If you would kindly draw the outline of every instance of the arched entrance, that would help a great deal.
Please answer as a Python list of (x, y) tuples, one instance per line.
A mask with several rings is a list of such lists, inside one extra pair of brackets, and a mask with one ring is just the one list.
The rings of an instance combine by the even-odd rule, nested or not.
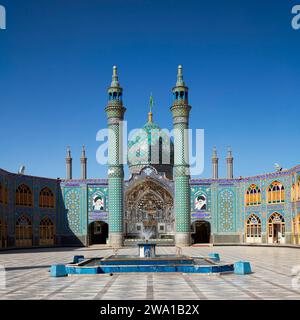
[(262, 237), (261, 232), (262, 228), (261, 219), (257, 216), (255, 214), (251, 214), (247, 220), (246, 225), (246, 242), (249, 243), (261, 243), (262, 241)]
[(125, 217), (124, 221), (125, 225), (126, 238), (137, 239), (148, 237), (151, 239), (174, 239), (174, 228), (175, 222), (173, 210), (173, 198), (169, 190), (153, 179), (148, 177), (143, 181), (138, 183), (128, 190), (126, 194), (126, 204)]
[(32, 222), (30, 218), (24, 215), (21, 215), (16, 222), (16, 234), (15, 239), (17, 248), (18, 247), (31, 247), (32, 245), (32, 239), (33, 235), (32, 230)]
[(198, 243), (209, 243), (210, 241), (211, 227), (210, 223), (206, 221), (198, 220), (193, 223), (193, 230), (194, 232), (192, 233), (193, 241), (195, 244)]
[(48, 217), (45, 217), (41, 220), (40, 225), (40, 229), (39, 236), (40, 234), (39, 244), (42, 246), (51, 246), (55, 244), (55, 230), (53, 221)]
[(270, 216), (270, 217), (268, 221), (268, 243), (285, 243), (285, 221), (282, 215), (276, 212)]
[(95, 221), (89, 224), (89, 245), (98, 244), (106, 244), (106, 243), (108, 236), (108, 224), (102, 221)]

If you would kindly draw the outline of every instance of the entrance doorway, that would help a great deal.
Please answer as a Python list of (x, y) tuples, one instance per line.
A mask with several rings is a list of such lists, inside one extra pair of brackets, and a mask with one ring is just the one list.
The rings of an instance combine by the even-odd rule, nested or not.
[(32, 245), (33, 232), (32, 227), (32, 220), (28, 217), (24, 215), (21, 215), (16, 222), (16, 234), (15, 239), (16, 247), (31, 247)]
[(246, 242), (249, 243), (261, 243), (262, 241), (262, 234), (261, 229), (262, 231), (262, 225), (261, 220), (257, 215), (253, 214), (251, 214), (247, 220), (246, 225)]
[(280, 224), (273, 224), (273, 242), (275, 243), (279, 243), (280, 239), (279, 233), (280, 234), (281, 232), (281, 228)]
[(158, 239), (170, 238), (174, 235), (175, 223), (173, 208), (173, 196), (160, 182), (156, 182), (153, 178), (148, 177), (140, 182), (134, 183), (126, 193), (126, 210), (124, 222), (126, 229), (126, 239), (139, 239), (144, 238), (143, 232), (145, 233), (147, 238)]
[(102, 221), (96, 221), (89, 224), (89, 245), (98, 244), (106, 244), (106, 241), (108, 237), (108, 224)]
[(55, 244), (55, 230), (53, 221), (48, 217), (45, 217), (41, 220), (40, 225), (40, 237), (39, 242), (40, 246), (51, 246)]
[(205, 221), (195, 221), (194, 224), (194, 230), (193, 239), (195, 244), (198, 243), (209, 243), (210, 241), (211, 227), (209, 222)]
[(285, 221), (282, 215), (278, 213), (273, 213), (270, 217), (268, 223), (268, 242), (271, 243), (285, 243)]

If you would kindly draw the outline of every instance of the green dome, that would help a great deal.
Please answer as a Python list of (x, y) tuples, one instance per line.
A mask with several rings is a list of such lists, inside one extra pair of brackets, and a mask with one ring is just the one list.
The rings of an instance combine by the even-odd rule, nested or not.
[(139, 173), (142, 168), (149, 165), (153, 166), (159, 172), (165, 172), (168, 177), (172, 176), (172, 171), (174, 160), (174, 148), (173, 143), (168, 134), (156, 124), (150, 120), (140, 129), (138, 129), (130, 136), (128, 144), (128, 163), (131, 173)]

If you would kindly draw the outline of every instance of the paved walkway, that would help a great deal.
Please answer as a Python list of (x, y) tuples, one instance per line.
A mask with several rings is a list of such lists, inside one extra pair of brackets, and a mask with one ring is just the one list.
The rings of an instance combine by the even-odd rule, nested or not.
[[(73, 276), (61, 278), (50, 278), (49, 269), (50, 264), (71, 262), (74, 255), (82, 254), (86, 257), (92, 257), (101, 256), (112, 253), (111, 249), (101, 247), (79, 248), (40, 249), (0, 252), (0, 264), (6, 267), (6, 289), (0, 288), (0, 299), (128, 299), (132, 300), (139, 299), (254, 299), (300, 299), (300, 253), (300, 249), (284, 248), (224, 246), (211, 248), (207, 247), (190, 247), (183, 250), (183, 254), (194, 255), (205, 255), (213, 251), (220, 253), (222, 261), (231, 262), (246, 260), (251, 262), (254, 273), (246, 276), (240, 276), (232, 274), (220, 275), (164, 274), (122, 274), (110, 276), (104, 275)], [(161, 247), (157, 249), (159, 254), (175, 254), (175, 247)], [(137, 248), (125, 248), (120, 250), (118, 254), (137, 254)], [(292, 275), (292, 267), (299, 269), (299, 277)]]

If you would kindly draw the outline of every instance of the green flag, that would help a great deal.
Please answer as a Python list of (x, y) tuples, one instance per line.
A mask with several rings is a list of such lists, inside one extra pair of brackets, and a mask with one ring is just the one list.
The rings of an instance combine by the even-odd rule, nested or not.
[(152, 108), (154, 104), (154, 102), (153, 97), (151, 92), (150, 99), (150, 112), (152, 112)]

